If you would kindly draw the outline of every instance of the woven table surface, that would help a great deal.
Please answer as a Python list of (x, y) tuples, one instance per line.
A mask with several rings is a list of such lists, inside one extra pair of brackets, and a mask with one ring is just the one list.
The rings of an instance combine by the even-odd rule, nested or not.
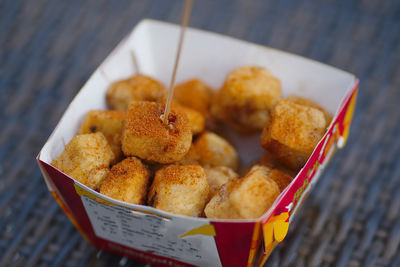
[[(367, 0), (291, 0), (269, 1), (198, 0), (195, 4), (190, 26), (224, 34), (308, 57), (354, 73), (361, 81), (356, 111), (347, 146), (336, 154), (290, 228), (288, 236), (272, 254), (266, 266), (400, 266), (400, 17), (400, 0), (371, 1)], [(84, 240), (61, 210), (47, 189), (36, 162), (35, 157), (47, 139), (69, 103), (94, 70), (122, 38), (144, 17), (179, 23), (182, 0), (88, 0), (84, 1), (28, 0), (0, 0), (0, 266), (145, 266), (139, 263), (105, 252), (98, 251)]]

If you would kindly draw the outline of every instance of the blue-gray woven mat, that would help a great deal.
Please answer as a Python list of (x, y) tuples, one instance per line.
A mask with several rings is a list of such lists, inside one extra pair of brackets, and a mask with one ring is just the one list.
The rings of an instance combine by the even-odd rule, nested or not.
[[(355, 73), (361, 81), (356, 113), (347, 146), (337, 153), (315, 189), (310, 195), (285, 241), (273, 253), (266, 266), (400, 266), (400, 17), (400, 0), (310, 0), (248, 1), (218, 0), (197, 0), (191, 21), (191, 26), (225, 34), (309, 57)], [(60, 209), (46, 188), (34, 158), (55, 126), (68, 104), (96, 67), (141, 18), (152, 18), (175, 22), (180, 20), (181, 0), (82, 0), (0, 0), (0, 266), (113, 266), (117, 265), (136, 266), (143, 265), (96, 249), (87, 244)]]

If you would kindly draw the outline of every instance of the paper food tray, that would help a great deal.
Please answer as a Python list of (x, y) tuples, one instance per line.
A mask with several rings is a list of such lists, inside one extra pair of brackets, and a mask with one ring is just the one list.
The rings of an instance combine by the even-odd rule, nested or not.
[[(104, 196), (76, 181), (49, 165), (61, 152), (77, 131), (86, 113), (93, 109), (106, 109), (105, 93), (109, 85), (113, 82), (139, 72), (154, 77), (167, 85), (171, 76), (180, 29), (177, 25), (151, 20), (143, 20), (133, 30), (110, 54), (94, 73), (73, 100), (38, 156), (37, 159), (48, 188), (66, 213), (85, 238), (96, 247), (156, 265), (241, 266), (260, 265), (264, 263), (272, 250), (285, 236), (290, 223), (299, 207), (319, 177), (337, 147), (342, 147), (346, 141), (354, 109), (358, 85), (358, 81), (352, 74), (302, 57), (217, 34), (194, 29), (188, 29), (183, 49), (177, 78), (177, 82), (196, 77), (216, 88), (221, 86), (228, 72), (235, 68), (246, 65), (258, 65), (266, 68), (281, 81), (283, 95), (295, 94), (312, 99), (335, 115), (327, 132), (315, 149), (308, 161), (288, 187), (278, 197), (271, 208), (258, 220), (214, 220), (181, 216), (158, 210), (151, 207), (124, 203)], [(263, 151), (259, 144), (260, 135), (244, 138), (233, 138), (233, 142), (244, 162), (249, 163), (261, 157)]]

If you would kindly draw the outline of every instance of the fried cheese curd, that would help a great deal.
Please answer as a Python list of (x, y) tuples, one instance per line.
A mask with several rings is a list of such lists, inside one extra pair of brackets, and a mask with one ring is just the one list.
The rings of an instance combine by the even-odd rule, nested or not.
[(267, 167), (271, 169), (277, 169), (287, 174), (291, 177), (295, 177), (297, 173), (297, 170), (295, 170), (291, 169), (279, 162), (273, 154), (268, 151), (265, 151), (261, 159), (255, 164), (253, 165), (262, 165)]
[(282, 97), (280, 81), (276, 78), (267, 70), (261, 67), (251, 66), (246, 66), (235, 69), (229, 73), (221, 89), (216, 94), (213, 99), (211, 110), (213, 116), (218, 119), (225, 122), (239, 133), (252, 133), (263, 129), (264, 124), (269, 120), (269, 111)]
[(293, 178), (291, 175), (281, 170), (277, 169), (269, 168), (265, 166), (261, 165), (255, 165), (251, 168), (250, 172), (256, 170), (256, 169), (260, 169), (267, 170), (268, 172), (268, 176), (275, 181), (275, 182), (278, 186), (281, 193), (289, 184), (290, 184)]
[(281, 193), (289, 184), (290, 184), (293, 178), (293, 177), (286, 173), (278, 169), (272, 169), (270, 172), (270, 177), (275, 181), (279, 188)]
[(126, 111), (131, 103), (135, 101), (144, 101), (161, 102), (165, 100), (166, 94), (165, 86), (160, 82), (148, 76), (140, 74), (137, 74), (127, 79), (118, 81), (113, 83), (108, 89), (106, 93), (106, 98), (108, 106), (112, 109), (122, 111)]
[(217, 166), (219, 167), (205, 168), (204, 168), (208, 181), (210, 187), (210, 191), (209, 198), (210, 199), (215, 195), (220, 187), (224, 184), (231, 180), (231, 179), (238, 178), (238, 174), (236, 172), (229, 168), (224, 166)]
[(174, 100), (178, 103), (184, 106), (189, 107), (201, 113), (204, 117), (208, 118), (209, 114), (213, 92), (213, 89), (198, 78), (189, 80), (177, 85), (174, 89)]
[(85, 134), (98, 132), (98, 131), (103, 133), (111, 147), (112, 150), (115, 156), (115, 161), (118, 162), (123, 158), (123, 154), (121, 148), (121, 139), (122, 127), (123, 121), (125, 117), (125, 112), (118, 111), (112, 110), (92, 110), (87, 113), (81, 126), (79, 130), (79, 134)]
[(230, 168), (236, 170), (238, 166), (238, 155), (234, 147), (226, 140), (220, 136), (212, 132), (205, 132), (201, 135), (200, 135), (194, 143), (195, 150), (199, 157), (199, 161), (202, 166), (206, 167), (210, 167), (225, 166)]
[(332, 120), (333, 117), (329, 112), (313, 101), (309, 99), (299, 96), (292, 94), (288, 96), (287, 99), (296, 104), (297, 104), (310, 107), (315, 108), (323, 112), (326, 122), (327, 125), (329, 125)]
[(209, 194), (209, 187), (204, 169), (198, 165), (171, 165), (159, 170), (156, 173), (148, 194), (148, 204), (159, 209), (177, 214), (197, 217), (202, 214)]
[(164, 105), (159, 103), (142, 101), (132, 102), (129, 108), (126, 115), (122, 133), (122, 150), (125, 156), (135, 156), (146, 160), (164, 164), (174, 163), (182, 159), (190, 149), (192, 138), (191, 128), (186, 115), (179, 111), (172, 109), (168, 116), (168, 125), (164, 124), (161, 118), (164, 112)]
[(290, 168), (296, 170), (302, 168), (317, 144), (324, 134), (326, 129), (327, 124), (323, 112), (315, 108), (296, 104), (288, 100), (282, 100), (276, 105), (271, 113), (271, 119), (265, 124), (261, 138), (261, 145), (275, 156), (281, 163)]
[(195, 146), (192, 144), (187, 154), (179, 161), (174, 164), (181, 165), (199, 165), (200, 163), (199, 164), (200, 157), (196, 150)]
[(193, 135), (199, 134), (200, 133), (204, 131), (205, 125), (205, 117), (199, 112), (194, 109), (175, 103), (172, 103), (171, 107), (183, 113), (187, 116)]
[(104, 135), (100, 132), (78, 135), (72, 138), (70, 142), (65, 147), (64, 151), (51, 163), (54, 167), (70, 176), (76, 180), (97, 191), (101, 184), (110, 172), (109, 168), (110, 164), (114, 159), (115, 157)]
[(204, 211), (206, 216), (209, 218), (224, 219), (254, 219), (259, 217), (266, 212), (273, 203), (280, 192), (279, 188), (275, 181), (269, 176), (270, 174), (269, 169), (265, 167), (261, 167), (251, 170), (245, 177), (238, 179), (233, 179), (223, 185), (222, 186), (206, 206)]
[(103, 182), (100, 188), (100, 193), (102, 194), (118, 200), (134, 204), (145, 204), (147, 191), (150, 179), (150, 174), (145, 165), (137, 158), (131, 157), (132, 158), (127, 158), (111, 167), (111, 172)]

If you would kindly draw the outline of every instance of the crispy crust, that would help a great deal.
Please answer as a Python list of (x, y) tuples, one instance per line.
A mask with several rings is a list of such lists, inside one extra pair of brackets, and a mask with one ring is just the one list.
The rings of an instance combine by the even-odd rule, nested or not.
[(156, 172), (154, 180), (150, 188), (148, 196), (148, 204), (153, 206), (156, 208), (178, 214), (190, 216), (199, 216), (202, 214), (209, 192), (209, 187), (206, 175), (202, 167), (198, 165), (171, 165)]
[(199, 165), (200, 156), (198, 154), (194, 145), (192, 144), (187, 154), (179, 161), (174, 164), (181, 165)]
[(191, 108), (180, 105), (176, 103), (172, 103), (172, 108), (179, 111), (183, 113), (187, 116), (193, 135), (199, 134), (200, 133), (204, 130), (205, 126), (205, 117), (199, 112)]
[(110, 163), (114, 160), (114, 155), (107, 141), (107, 140), (101, 132), (78, 135), (72, 138), (70, 142), (66, 146), (64, 150), (51, 164), (58, 169), (63, 172), (89, 187), (95, 190), (97, 190), (108, 173)]
[(231, 179), (238, 178), (239, 176), (236, 172), (229, 168), (224, 166), (217, 166), (219, 167), (206, 168), (204, 169), (207, 176), (208, 182), (210, 187), (210, 191), (209, 198), (210, 199), (217, 193), (219, 188), (224, 184), (231, 180)]
[(292, 94), (287, 97), (287, 99), (290, 101), (296, 104), (297, 104), (310, 107), (315, 108), (323, 112), (324, 114), (325, 119), (326, 123), (326, 127), (328, 127), (333, 117), (327, 110), (323, 108), (319, 105), (313, 101), (309, 99), (299, 96)]
[(146, 198), (147, 188), (149, 184), (150, 176), (149, 172), (146, 167), (139, 159), (133, 157), (131, 158), (127, 158), (112, 167), (110, 175), (104, 180), (100, 188), (100, 193), (113, 198), (119, 200), (134, 204), (144, 204)]
[(194, 144), (196, 151), (199, 156), (199, 161), (202, 166), (208, 167), (225, 166), (230, 168), (236, 170), (238, 166), (238, 157), (237, 153), (235, 149), (228, 141), (216, 134), (212, 132), (205, 132), (197, 138)]
[(97, 132), (99, 131), (103, 133), (111, 147), (112, 150), (115, 156), (115, 162), (122, 160), (123, 154), (121, 148), (121, 138), (123, 121), (125, 117), (125, 112), (118, 111), (112, 110), (92, 110), (87, 113), (83, 122), (79, 130), (79, 134), (87, 134)]
[(278, 186), (281, 193), (288, 185), (289, 185), (293, 178), (290, 174), (281, 170), (277, 169), (270, 168), (262, 165), (255, 165), (251, 168), (250, 172), (254, 171), (255, 170), (260, 169), (266, 172), (267, 176), (268, 177), (275, 181), (275, 182)]
[(106, 95), (106, 99), (108, 104), (110, 108), (122, 111), (126, 111), (128, 108), (130, 103), (134, 101), (148, 101), (161, 102), (165, 99), (166, 95), (165, 86), (160, 82), (148, 76), (140, 74), (137, 74), (127, 79), (118, 81), (112, 84), (107, 91)]
[(237, 131), (241, 133), (251, 133), (262, 129), (265, 123), (269, 118), (269, 111), (282, 97), (280, 81), (276, 78), (267, 70), (263, 68), (254, 66), (244, 66), (236, 69), (229, 73), (222, 87), (217, 93), (213, 101), (211, 111), (214, 117), (227, 123)]
[(303, 166), (319, 141), (324, 135), (326, 128), (326, 122), (323, 114), (320, 110), (310, 107), (296, 104), (288, 100), (282, 100), (276, 105), (271, 113), (271, 120), (265, 124), (261, 138), (261, 144), (264, 148), (273, 153), (280, 162), (292, 169), (298, 170)]
[(187, 107), (189, 107), (201, 113), (204, 117), (208, 117), (209, 112), (210, 108), (213, 91), (213, 89), (199, 79), (196, 78), (182, 83), (177, 85), (174, 90), (174, 100), (178, 103)]
[(292, 177), (286, 173), (277, 169), (272, 169), (270, 172), (270, 177), (275, 181), (279, 188), (281, 193), (289, 184), (290, 184), (293, 178), (294, 177)]
[(131, 104), (126, 116), (125, 122), (123, 127), (122, 142), (122, 150), (126, 156), (136, 156), (140, 158), (165, 164), (177, 162), (182, 159), (189, 150), (191, 144), (192, 136), (191, 129), (186, 115), (176, 110), (172, 109), (169, 115), (169, 124), (165, 126), (160, 117), (164, 111), (164, 105), (152, 102), (139, 101)]
[(254, 219), (259, 217), (266, 212), (273, 203), (280, 192), (278, 186), (274, 180), (269, 177), (269, 169), (265, 167), (260, 166), (252, 170), (244, 177), (240, 179), (232, 179), (221, 187), (218, 192), (210, 201), (206, 206), (205, 213), (208, 218), (233, 219)]
[(262, 157), (256, 164), (257, 165), (262, 165), (267, 167), (271, 169), (277, 169), (287, 174), (291, 177), (295, 177), (297, 173), (297, 170), (295, 170), (291, 169), (279, 162), (277, 158), (271, 152), (267, 151), (266, 150)]
[(234, 208), (230, 200), (230, 196), (233, 191), (238, 187), (240, 183), (240, 179), (232, 179), (232, 180), (222, 185), (219, 189), (217, 193), (211, 199), (205, 207), (204, 212), (207, 218), (222, 219), (240, 219), (242, 218), (238, 210)]

